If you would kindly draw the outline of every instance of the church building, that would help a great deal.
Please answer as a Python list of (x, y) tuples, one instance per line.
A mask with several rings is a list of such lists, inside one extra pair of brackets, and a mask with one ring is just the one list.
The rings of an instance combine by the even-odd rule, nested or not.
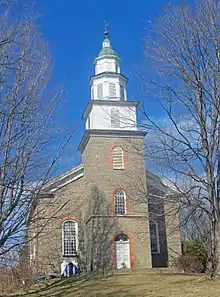
[(129, 101), (126, 86), (128, 79), (120, 71), (120, 59), (112, 47), (106, 30), (102, 47), (94, 62), (95, 72), (89, 81), (91, 92), (91, 97), (82, 115), (85, 122), (85, 131), (78, 148), (82, 155), (82, 164), (76, 167), (51, 181), (43, 187), (42, 193), (33, 207), (31, 215), (34, 219), (30, 225), (28, 234), (30, 239), (29, 247), (30, 265), (39, 273), (60, 272), (60, 265), (63, 260), (75, 263), (83, 270), (89, 271), (110, 268), (118, 269), (125, 268), (129, 269), (136, 268), (167, 267), (172, 264), (172, 259), (181, 254), (180, 232), (178, 226), (179, 221), (177, 213), (171, 218), (170, 214), (173, 206), (169, 197), (175, 194), (156, 176), (146, 170), (146, 161), (144, 155), (144, 146), (147, 141), (146, 132), (139, 129), (137, 123), (137, 101)]

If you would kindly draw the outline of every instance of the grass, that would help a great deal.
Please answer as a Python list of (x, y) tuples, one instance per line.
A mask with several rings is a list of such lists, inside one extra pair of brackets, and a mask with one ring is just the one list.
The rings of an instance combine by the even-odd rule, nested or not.
[(63, 296), (68, 297), (100, 297), (104, 296), (111, 297), (173, 297), (220, 297), (220, 281), (213, 281), (209, 280), (204, 276), (192, 276), (172, 274), (161, 272), (138, 271), (130, 273), (117, 273), (111, 276), (103, 277), (93, 277), (89, 279), (75, 278), (60, 280), (53, 280), (33, 286), (28, 292), (19, 293), (9, 296), (18, 297), (37, 297), (41, 296), (50, 297), (59, 297)]

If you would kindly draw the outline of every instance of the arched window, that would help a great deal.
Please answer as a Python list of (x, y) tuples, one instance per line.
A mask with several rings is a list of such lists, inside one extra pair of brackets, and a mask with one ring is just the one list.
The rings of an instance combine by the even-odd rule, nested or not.
[(63, 255), (68, 256), (76, 255), (77, 250), (78, 232), (78, 223), (72, 220), (67, 220), (69, 221), (65, 221), (62, 226), (62, 247)]
[(120, 147), (114, 147), (112, 151), (113, 163), (113, 169), (124, 169), (124, 153), (122, 148)]
[(119, 128), (120, 127), (120, 123), (119, 110), (116, 108), (112, 108), (111, 111), (111, 126), (115, 128)]
[(115, 238), (115, 242), (122, 241), (126, 242), (130, 240), (129, 239), (127, 235), (122, 232), (118, 234)]
[(160, 246), (159, 233), (158, 224), (155, 220), (151, 220), (149, 225), (150, 229), (150, 233), (151, 247), (151, 252), (154, 253), (160, 253)]
[(123, 190), (119, 189), (120, 190), (116, 190), (114, 196), (115, 215), (124, 215), (126, 214), (125, 201), (125, 192)]

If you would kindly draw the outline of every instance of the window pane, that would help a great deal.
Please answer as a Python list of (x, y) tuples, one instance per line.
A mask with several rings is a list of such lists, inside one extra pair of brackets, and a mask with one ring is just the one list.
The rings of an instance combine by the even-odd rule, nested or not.
[(63, 251), (64, 255), (72, 255), (76, 254), (76, 231), (77, 223), (73, 221), (66, 221), (63, 225)]
[(157, 253), (158, 251), (157, 243), (156, 239), (151, 239), (151, 252)]
[(154, 223), (150, 223), (150, 230), (151, 236), (157, 236), (156, 228), (156, 224)]
[(127, 235), (122, 232), (123, 233), (118, 234), (115, 238), (115, 241), (129, 241), (129, 239)]
[(151, 252), (155, 253), (159, 253), (160, 251), (159, 235), (158, 226), (157, 222), (153, 221), (151, 221), (149, 226), (150, 228), (150, 232), (151, 248)]
[(118, 215), (125, 215), (125, 194), (123, 190), (117, 190), (115, 193), (115, 214)]

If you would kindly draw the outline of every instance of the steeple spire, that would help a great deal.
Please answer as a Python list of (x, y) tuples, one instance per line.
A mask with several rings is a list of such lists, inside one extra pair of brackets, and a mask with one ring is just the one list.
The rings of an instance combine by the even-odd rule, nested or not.
[(115, 59), (119, 60), (119, 58), (114, 50), (112, 49), (110, 39), (109, 41), (108, 34), (109, 36), (108, 28), (108, 24), (105, 20), (104, 31), (104, 33), (105, 37), (102, 43), (102, 48), (99, 53), (97, 59), (96, 57), (96, 61), (101, 58), (107, 58), (108, 55), (108, 58), (113, 57)]
[(91, 90), (91, 99), (82, 117), (86, 120), (86, 131), (99, 131), (101, 130), (110, 131), (116, 130), (119, 131), (137, 131), (136, 112), (138, 102), (128, 102), (127, 99), (126, 85), (128, 80), (125, 76), (120, 73), (120, 59), (112, 48), (108, 36), (107, 24), (105, 21), (104, 33), (105, 37), (102, 43), (102, 48), (94, 62), (95, 66), (95, 74), (90, 79), (89, 83)]
[(102, 44), (102, 47), (105, 48), (111, 48), (111, 44), (109, 39), (108, 38), (108, 24), (105, 20), (104, 32), (105, 38)]
[(105, 19), (104, 33), (105, 37), (108, 38), (108, 24)]
[(104, 29), (104, 34), (105, 38), (102, 42), (102, 47), (97, 57), (96, 57), (94, 62), (95, 66), (95, 75), (100, 74), (106, 72), (116, 73), (120, 73), (120, 60), (118, 56), (114, 50), (112, 48), (111, 43), (108, 37), (109, 32), (108, 31), (108, 25), (106, 21), (105, 20)]

